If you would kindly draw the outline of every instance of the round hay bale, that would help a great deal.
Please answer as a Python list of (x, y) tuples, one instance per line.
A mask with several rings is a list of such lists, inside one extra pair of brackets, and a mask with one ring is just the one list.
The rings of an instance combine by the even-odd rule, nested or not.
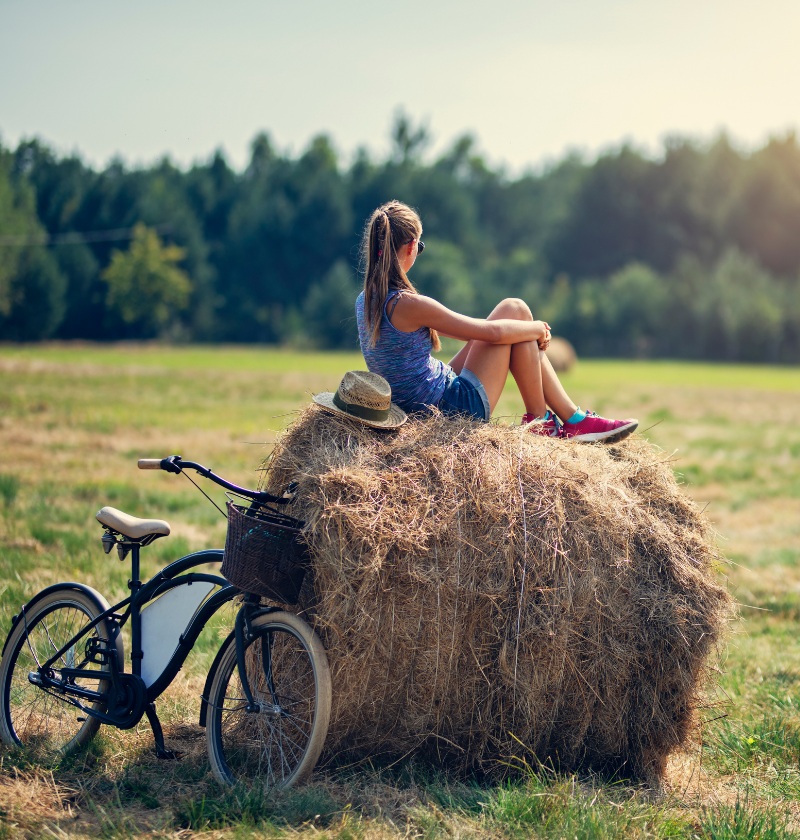
[(502, 772), (514, 759), (551, 761), (564, 770), (588, 766), (642, 778), (660, 778), (668, 755), (690, 736), (710, 663), (732, 613), (732, 598), (714, 577), (719, 556), (708, 537), (708, 524), (696, 504), (679, 489), (664, 454), (637, 436), (616, 446), (588, 445), (539, 437), (515, 427), (446, 419), (437, 414), (410, 421), (394, 433), (379, 432), (311, 406), (282, 435), (267, 465), (265, 485), (274, 490), (298, 480), (300, 495), (291, 512), (306, 519), (306, 536), (312, 550), (313, 592), (306, 605), (329, 654), (334, 694), (327, 752), (403, 755), (413, 752), (466, 769)]
[(553, 337), (549, 346), (546, 351), (546, 354), (553, 367), (556, 372), (561, 373), (569, 371), (575, 364), (577, 360), (576, 352), (570, 342), (565, 339), (557, 337)]

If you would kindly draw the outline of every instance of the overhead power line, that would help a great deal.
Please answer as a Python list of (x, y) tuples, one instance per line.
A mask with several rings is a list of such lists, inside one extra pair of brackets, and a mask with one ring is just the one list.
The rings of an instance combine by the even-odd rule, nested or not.
[[(49, 235), (36, 235), (32, 236), (18, 235), (0, 235), (0, 246), (55, 245), (66, 245), (99, 242), (131, 240), (134, 235), (134, 227), (109, 230), (72, 232)], [(168, 233), (171, 229), (171, 224), (162, 224), (151, 228), (159, 234)]]

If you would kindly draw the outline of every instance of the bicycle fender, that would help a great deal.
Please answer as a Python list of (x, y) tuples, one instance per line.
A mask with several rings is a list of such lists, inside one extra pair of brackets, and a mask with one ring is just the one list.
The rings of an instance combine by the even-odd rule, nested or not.
[(207, 713), (208, 701), (207, 701), (215, 675), (224, 652), (230, 642), (234, 639), (235, 631), (231, 631), (220, 647), (210, 668), (204, 687), (201, 699), (201, 705), (199, 717), (199, 725), (205, 728)]
[[(9, 639), (17, 625), (23, 618), (23, 614), (30, 611), (40, 600), (52, 593), (60, 591), (76, 591), (80, 592), (93, 602), (100, 614), (109, 610), (110, 606), (102, 594), (87, 585), (74, 582), (65, 582), (52, 585), (36, 593), (22, 608), (19, 613), (12, 618), (12, 623), (3, 646), (2, 654), (4, 656)], [(117, 635), (117, 650), (120, 663), (124, 663), (124, 657), (121, 634)]]

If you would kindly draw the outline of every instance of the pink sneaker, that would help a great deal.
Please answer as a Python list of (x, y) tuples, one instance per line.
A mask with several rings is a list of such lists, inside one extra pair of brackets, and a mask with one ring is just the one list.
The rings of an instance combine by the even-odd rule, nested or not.
[(589, 411), (584, 419), (577, 423), (565, 423), (561, 434), (565, 437), (585, 442), (603, 441), (607, 443), (612, 443), (620, 441), (632, 433), (638, 426), (638, 419), (615, 420), (602, 418), (593, 412)]
[(531, 414), (524, 414), (521, 425), (527, 427), (530, 432), (538, 435), (552, 437), (558, 437), (562, 436), (562, 425), (556, 416), (549, 409), (544, 419), (538, 418)]

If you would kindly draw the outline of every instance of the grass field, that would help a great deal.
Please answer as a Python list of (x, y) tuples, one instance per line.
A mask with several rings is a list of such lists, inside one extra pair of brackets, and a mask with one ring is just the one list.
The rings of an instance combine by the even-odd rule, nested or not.
[[(723, 551), (730, 558), (729, 585), (744, 607), (721, 666), (719, 698), (726, 704), (711, 711), (701, 742), (671, 762), (666, 790), (657, 795), (617, 780), (556, 776), (541, 770), (501, 786), (449, 778), (434, 768), (406, 761), (390, 767), (322, 768), (308, 785), (279, 797), (219, 789), (210, 777), (196, 716), (205, 673), (232, 616), (229, 611), (207, 628), (181, 674), (158, 703), (168, 742), (189, 753), (181, 762), (157, 762), (146, 723), (125, 733), (105, 728), (85, 753), (50, 767), (35, 765), (21, 752), (0, 751), (0, 838), (7, 837), (356, 837), (633, 837), (778, 838), (800, 833), (800, 422), (800, 373), (799, 369), (676, 363), (584, 361), (563, 380), (580, 405), (613, 416), (638, 416), (642, 433), (673, 456), (673, 468), (714, 522)], [(0, 348), (0, 633), (4, 638), (12, 614), (41, 587), (63, 580), (81, 580), (113, 598), (125, 595), (128, 567), (102, 552), (95, 510), (107, 503), (139, 516), (168, 519), (173, 535), (143, 551), (145, 574), (190, 550), (223, 545), (224, 519), (184, 478), (136, 470), (136, 459), (177, 453), (210, 466), (237, 483), (255, 485), (257, 468), (278, 432), (317, 390), (335, 390), (344, 371), (364, 366), (357, 354), (298, 354), (262, 348), (55, 345)], [(495, 415), (513, 420), (522, 409), (511, 382)]]

